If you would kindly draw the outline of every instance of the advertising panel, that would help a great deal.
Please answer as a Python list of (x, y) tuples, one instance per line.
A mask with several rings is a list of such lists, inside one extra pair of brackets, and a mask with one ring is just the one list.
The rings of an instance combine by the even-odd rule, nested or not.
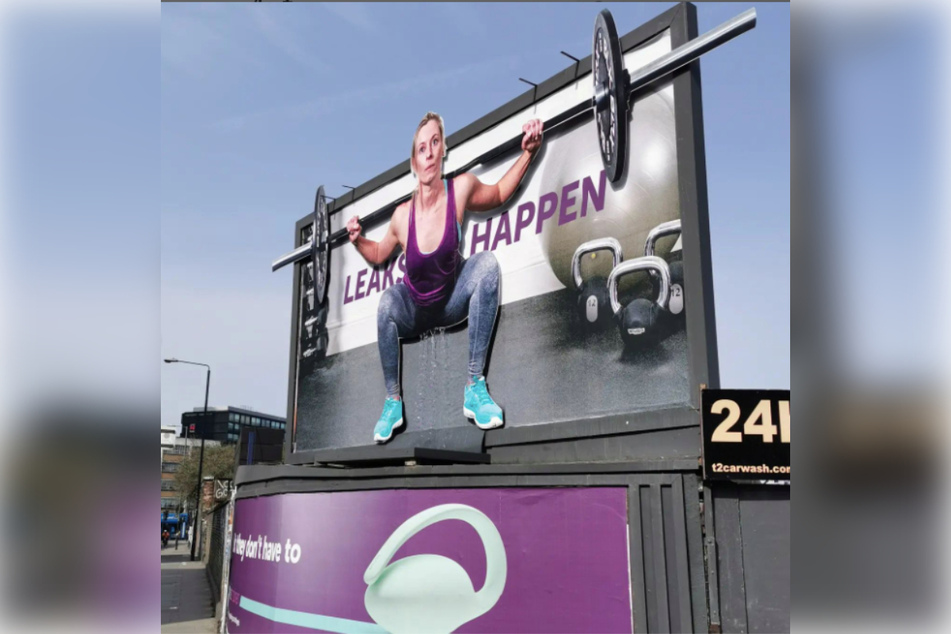
[[(709, 262), (708, 253), (686, 255), (681, 225), (705, 236), (705, 192), (697, 193), (697, 157), (692, 144), (697, 128), (677, 130), (685, 115), (700, 109), (697, 95), (676, 105), (676, 78), (660, 79), (630, 101), (623, 169), (615, 181), (606, 172), (597, 123), (590, 113), (556, 129), (542, 131), (541, 146), (528, 160), (518, 149), (456, 173), (537, 121), (546, 121), (592, 101), (592, 74), (577, 71), (543, 96), (535, 95), (518, 108), (510, 104), (465, 130), (461, 141), (446, 140), (441, 172), (455, 177), (436, 181), (444, 195), (438, 211), (451, 218), (450, 203), (469, 206), (457, 215), (459, 234), (429, 241), (437, 247), (447, 241), (457, 249), (459, 265), (453, 282), (466, 287), (458, 304), (450, 297), (436, 320), (423, 311), (405, 309), (409, 268), (414, 267), (398, 244), (389, 259), (377, 264), (348, 239), (331, 240), (325, 300), (315, 301), (313, 267), (298, 266), (289, 408), (293, 423), (290, 458), (307, 451), (363, 446), (387, 440), (394, 446), (418, 446), (450, 429), (512, 427), (562, 423), (691, 404), (696, 371), (707, 359), (710, 328), (700, 328), (701, 353), (691, 351), (687, 335), (688, 312), (702, 310), (684, 284), (685, 260)], [(342, 234), (353, 217), (365, 218), (416, 192), (421, 179), (407, 168), (331, 206), (329, 234)], [(638, 69), (672, 51), (673, 29), (652, 24), (648, 37), (622, 36), (624, 68)], [(412, 206), (363, 227), (361, 239), (384, 245), (393, 231), (402, 244), (418, 234), (404, 226), (418, 215), (414, 194)], [(513, 177), (517, 183), (510, 197), (485, 211), (463, 190), (473, 177), (488, 187)], [(481, 421), (471, 407), (466, 385), (480, 374), (502, 414)], [(395, 382), (401, 398), (397, 423), (383, 438), (375, 427)], [(312, 226), (307, 218), (298, 223), (298, 245), (312, 239)], [(691, 140), (689, 157), (679, 156), (678, 133)], [(413, 142), (415, 121), (394, 120)], [(480, 295), (491, 277), (498, 289)], [(390, 322), (400, 338), (384, 336)], [(415, 261), (428, 254), (416, 246)], [(707, 244), (694, 234), (693, 245)]]
[(429, 489), (290, 494), (236, 500), (226, 624), (228, 632), (414, 632), (631, 632), (633, 627), (626, 487), (570, 488)]
[(790, 482), (790, 442), (790, 390), (752, 390), (730, 389), (725, 390), (704, 390), (702, 394), (702, 421), (704, 477), (708, 480), (763, 481)]

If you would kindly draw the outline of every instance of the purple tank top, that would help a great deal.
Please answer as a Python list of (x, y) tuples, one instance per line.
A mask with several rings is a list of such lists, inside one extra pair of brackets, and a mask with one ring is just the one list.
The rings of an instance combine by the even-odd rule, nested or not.
[(415, 195), (411, 204), (406, 253), (406, 273), (403, 281), (408, 287), (410, 294), (417, 306), (425, 307), (435, 305), (447, 300), (451, 294), (455, 284), (459, 254), (459, 236), (456, 230), (456, 208), (454, 198), (453, 180), (447, 182), (448, 195), (445, 227), (440, 243), (433, 252), (425, 254), (420, 251), (416, 240), (415, 221)]

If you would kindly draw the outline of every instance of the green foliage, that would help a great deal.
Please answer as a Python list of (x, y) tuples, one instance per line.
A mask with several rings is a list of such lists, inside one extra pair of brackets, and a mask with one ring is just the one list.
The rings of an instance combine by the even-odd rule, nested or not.
[[(202, 467), (203, 476), (210, 476), (219, 480), (233, 479), (235, 468), (235, 444), (219, 446), (206, 446), (204, 452), (204, 459)], [(198, 447), (192, 447), (190, 455), (185, 455), (180, 469), (175, 475), (176, 488), (179, 490), (183, 504), (186, 499), (193, 506), (198, 484), (198, 467), (200, 451)]]

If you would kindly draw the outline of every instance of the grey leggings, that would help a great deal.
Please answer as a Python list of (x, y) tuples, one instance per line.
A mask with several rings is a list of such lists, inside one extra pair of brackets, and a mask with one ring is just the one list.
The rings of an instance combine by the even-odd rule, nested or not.
[(378, 343), (388, 397), (396, 398), (400, 395), (399, 374), (400, 352), (399, 339), (418, 336), (431, 329), (453, 325), (469, 319), (469, 377), (473, 380), (483, 375), (486, 357), (499, 306), (500, 284), (500, 268), (494, 253), (485, 250), (462, 262), (453, 293), (443, 306), (419, 308), (412, 299), (405, 284), (393, 284), (382, 295), (378, 309)]

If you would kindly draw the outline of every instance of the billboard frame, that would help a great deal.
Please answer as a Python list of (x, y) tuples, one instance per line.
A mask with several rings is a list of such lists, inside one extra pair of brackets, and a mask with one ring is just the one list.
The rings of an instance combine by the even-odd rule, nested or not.
[[(690, 305), (686, 312), (689, 393), (687, 405), (519, 427), (505, 427), (484, 432), (484, 446), (513, 445), (632, 433), (638, 429), (664, 429), (673, 424), (700, 428), (701, 386), (719, 389), (719, 372), (711, 256), (701, 83), (699, 60), (695, 60), (670, 76), (674, 93), (674, 116), (676, 135), (678, 190), (680, 205), (685, 288), (689, 289)], [(591, 54), (446, 138), (447, 151), (482, 133), (591, 72)], [(285, 438), (285, 463), (295, 465), (334, 462), (331, 457), (337, 448), (296, 451), (297, 412), (296, 407), (301, 277), (302, 266), (294, 265), (292, 277), (292, 302), (288, 371), (287, 419), (289, 431)], [(622, 54), (645, 44), (668, 29), (672, 49), (699, 35), (695, 4), (682, 2), (620, 37)], [(410, 163), (408, 159), (334, 200), (327, 210), (332, 215), (356, 200), (410, 173)], [(302, 247), (304, 230), (312, 224), (312, 214), (295, 222), (294, 248)], [(386, 447), (366, 446), (365, 451), (386, 454)]]
[(627, 489), (628, 552), (633, 632), (674, 631), (670, 614), (677, 614), (681, 631), (707, 632), (710, 623), (700, 491), (701, 480), (695, 464), (688, 460), (670, 460), (603, 464), (527, 465), (452, 465), (355, 469), (295, 466), (242, 466), (236, 474), (237, 491), (233, 499), (238, 500), (271, 495), (405, 489), (623, 487)]

